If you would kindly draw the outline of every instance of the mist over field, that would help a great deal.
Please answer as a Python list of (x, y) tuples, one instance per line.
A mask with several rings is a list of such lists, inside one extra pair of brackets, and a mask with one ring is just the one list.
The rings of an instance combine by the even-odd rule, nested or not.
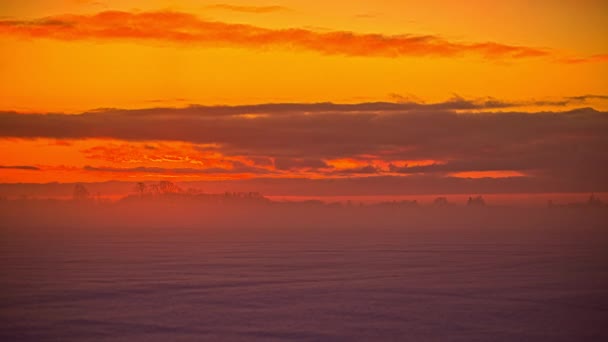
[(212, 340), (245, 341), (292, 340), (315, 341), (387, 340), (402, 341), (559, 341), (602, 340), (608, 338), (604, 322), (608, 314), (608, 217), (607, 208), (589, 206), (544, 208), (450, 205), (415, 206), (410, 202), (368, 206), (335, 206), (312, 202), (288, 203), (267, 201), (262, 198), (206, 203), (169, 197), (156, 199), (135, 197), (115, 203), (63, 201), (5, 201), (1, 202), (0, 287), (0, 339), (10, 341), (189, 341)]

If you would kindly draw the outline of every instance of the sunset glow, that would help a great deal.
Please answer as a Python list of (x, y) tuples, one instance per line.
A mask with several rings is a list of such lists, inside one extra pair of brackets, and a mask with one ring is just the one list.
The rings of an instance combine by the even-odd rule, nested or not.
[[(605, 1), (511, 2), (507, 5), (473, 0), (462, 2), (362, 1), (354, 3), (289, 0), (270, 4), (247, 1), (220, 3), (193, 1), (46, 1), (28, 0), (1, 4), (0, 23), (0, 135), (0, 183), (133, 181), (172, 178), (178, 181), (225, 179), (279, 178), (312, 179), (427, 176), (439, 178), (534, 178), (546, 184), (548, 175), (562, 174), (574, 185), (584, 173), (575, 172), (552, 151), (583, 145), (587, 151), (582, 168), (594, 169), (605, 161), (604, 111), (608, 109), (608, 55)], [(578, 113), (590, 126), (562, 129), (573, 116), (568, 112), (583, 107), (601, 111)], [(523, 129), (522, 125), (536, 125), (544, 134)], [(469, 136), (478, 136), (478, 146), (470, 146)], [(541, 122), (564, 121), (550, 128)], [(589, 186), (574, 186), (575, 191), (588, 191)], [(593, 184), (605, 191), (606, 182)], [(488, 116), (478, 120), (466, 115)], [(498, 134), (484, 136), (488, 130)], [(553, 187), (546, 191), (564, 191)]]

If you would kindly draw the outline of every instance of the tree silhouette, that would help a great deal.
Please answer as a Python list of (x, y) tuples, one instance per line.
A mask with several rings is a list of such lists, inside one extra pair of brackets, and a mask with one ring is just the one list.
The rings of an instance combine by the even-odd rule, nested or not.
[(449, 203), (446, 197), (438, 197), (433, 201), (433, 205), (436, 206), (447, 206)]
[(145, 193), (147, 188), (146, 184), (142, 182), (139, 182), (135, 184), (135, 191), (141, 196), (139, 197), (143, 197)]
[(175, 184), (171, 182), (167, 181), (160, 181), (158, 185), (160, 193), (163, 194), (181, 193), (181, 188)]
[(485, 201), (482, 196), (478, 196), (474, 197), (469, 197), (467, 204), (469, 206), (484, 206), (486, 205)]
[(90, 195), (89, 191), (86, 188), (83, 184), (76, 184), (73, 193), (73, 199), (77, 201), (83, 201), (89, 199)]
[(592, 193), (588, 199), (587, 204), (587, 206), (592, 207), (601, 207), (603, 206), (603, 202)]

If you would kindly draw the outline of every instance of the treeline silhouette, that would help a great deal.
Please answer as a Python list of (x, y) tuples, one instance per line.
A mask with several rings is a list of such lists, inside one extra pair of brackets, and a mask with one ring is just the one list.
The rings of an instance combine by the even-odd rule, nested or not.
[(436, 230), (457, 229), (539, 229), (543, 227), (561, 227), (565, 229), (608, 226), (608, 206), (593, 194), (586, 202), (559, 205), (554, 203), (543, 208), (491, 205), (481, 196), (472, 196), (464, 203), (454, 203), (442, 195), (431, 202), (422, 204), (415, 200), (398, 200), (367, 203), (349, 201), (328, 203), (318, 200), (284, 201), (273, 200), (257, 192), (238, 192), (208, 193), (195, 188), (184, 189), (171, 182), (165, 181), (156, 183), (135, 182), (130, 193), (118, 199), (110, 200), (88, 190), (85, 184), (75, 184), (71, 198), (57, 199), (40, 199), (28, 198), (0, 200), (0, 231), (8, 229), (56, 230), (61, 231), (65, 228), (80, 230), (101, 229), (123, 230), (127, 228), (150, 229), (219, 229), (223, 232), (251, 230), (265, 230), (282, 231), (286, 229), (343, 232), (361, 229), (425, 229)]
[[(150, 204), (154, 203), (159, 204), (197, 203), (201, 205), (211, 205), (215, 204), (230, 205), (240, 205), (297, 206), (309, 207), (314, 206), (332, 208), (372, 207), (383, 208), (419, 208), (424, 207), (445, 208), (460, 207), (464, 206), (476, 208), (493, 207), (500, 205), (488, 204), (485, 198), (481, 195), (471, 196), (463, 203), (452, 202), (446, 196), (439, 196), (429, 203), (422, 204), (416, 200), (362, 201), (349, 200), (329, 202), (318, 199), (309, 199), (273, 200), (258, 192), (242, 192), (228, 191), (221, 193), (209, 193), (197, 188), (190, 187), (185, 189), (170, 181), (162, 181), (155, 183), (135, 182), (131, 192), (121, 197), (112, 199), (105, 198), (99, 192), (95, 193), (90, 192), (84, 184), (75, 184), (71, 198), (52, 198), (40, 199), (34, 196), (17, 198), (10, 200), (0, 196), (0, 202), (15, 201), (24, 204), (37, 201), (46, 202), (92, 204), (118, 205), (128, 203)], [(552, 200), (547, 201), (547, 208), (608, 208), (608, 204), (604, 202), (592, 193), (586, 201), (563, 203), (557, 203)]]
[[(422, 205), (416, 200), (399, 200), (368, 202), (357, 202), (350, 200), (339, 202), (328, 202), (317, 199), (279, 201), (269, 199), (259, 192), (237, 192), (209, 193), (197, 188), (189, 188), (185, 189), (170, 181), (162, 181), (155, 183), (135, 182), (132, 192), (115, 200), (106, 199), (99, 193), (91, 193), (84, 184), (75, 184), (71, 199), (38, 199), (34, 197), (26, 197), (10, 200), (0, 196), (0, 201), (16, 201), (22, 203), (36, 201), (65, 203), (70, 202), (74, 203), (103, 204), (108, 205), (113, 203), (118, 205), (126, 203), (178, 203), (221, 204), (289, 206), (321, 206), (329, 208), (373, 207), (382, 208), (412, 208), (427, 207), (448, 208), (458, 206), (463, 206), (480, 208), (490, 206), (482, 195), (470, 196), (466, 202), (461, 205), (450, 201), (447, 197), (441, 196), (436, 198), (429, 204)], [(586, 202), (555, 203), (552, 199), (547, 201), (547, 208), (608, 208), (608, 204), (604, 202), (592, 193)]]
[[(196, 188), (183, 189), (176, 184), (169, 181), (159, 181), (161, 182), (148, 184), (143, 182), (136, 182), (133, 188), (133, 193), (127, 195), (118, 200), (118, 203), (133, 202), (158, 202), (171, 200), (175, 202), (183, 201), (213, 204), (255, 204), (305, 206), (324, 206), (329, 208), (346, 207), (354, 207), (409, 208), (415, 208), (421, 206), (417, 200), (402, 200), (382, 201), (371, 203), (356, 203), (351, 200), (343, 202), (327, 202), (319, 200), (308, 200), (274, 201), (257, 192), (238, 192), (208, 193)], [(83, 184), (76, 184), (72, 200), (80, 202), (94, 201), (99, 199), (92, 196)], [(486, 206), (486, 202), (481, 195), (468, 198), (467, 206), (481, 207)], [(430, 204), (435, 207), (449, 207), (457, 204), (450, 202), (446, 197), (438, 197)]]

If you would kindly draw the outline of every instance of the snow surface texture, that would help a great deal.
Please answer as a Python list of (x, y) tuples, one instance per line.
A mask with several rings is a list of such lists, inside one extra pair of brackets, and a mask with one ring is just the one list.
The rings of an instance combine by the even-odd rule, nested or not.
[(322, 228), (269, 230), (238, 227), (227, 230), (199, 229), (159, 229), (148, 231), (137, 229), (1, 229), (0, 234), (0, 341), (271, 341), (275, 340), (338, 341), (608, 341), (608, 295), (608, 229), (600, 222), (592, 226), (576, 226), (572, 221), (553, 227), (491, 227), (491, 220), (484, 220), (484, 225), (463, 228), (462, 224), (448, 224), (443, 228), (407, 228), (360, 227), (354, 230)]

